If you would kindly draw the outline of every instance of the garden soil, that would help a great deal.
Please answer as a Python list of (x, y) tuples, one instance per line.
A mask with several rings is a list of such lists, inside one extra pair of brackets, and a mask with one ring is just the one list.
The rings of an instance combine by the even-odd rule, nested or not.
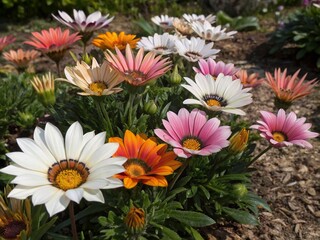
[[(251, 190), (267, 201), (273, 211), (269, 212), (261, 209), (259, 217), (260, 225), (256, 226), (243, 225), (232, 222), (223, 221), (199, 231), (209, 240), (293, 240), (297, 239), (306, 240), (320, 240), (320, 139), (311, 140), (314, 149), (305, 149), (297, 147), (278, 149), (272, 149), (260, 158), (253, 166), (257, 170), (252, 173), (252, 183)], [(260, 20), (261, 30), (237, 33), (233, 39), (216, 43), (214, 47), (222, 49), (216, 60), (221, 60), (227, 63), (234, 63), (236, 67), (246, 69), (250, 72), (258, 72), (262, 78), (265, 71), (273, 72), (275, 68), (287, 69), (290, 74), (301, 68), (300, 74), (308, 73), (307, 79), (320, 78), (319, 73), (315, 67), (315, 62), (312, 57), (299, 61), (295, 61), (295, 51), (291, 45), (271, 56), (267, 53), (271, 46), (268, 42), (269, 35), (275, 28), (274, 19)], [(308, 122), (313, 124), (312, 131), (320, 132), (320, 101), (319, 86), (314, 93), (294, 103), (290, 110), (295, 112), (300, 117), (306, 117)], [(263, 85), (252, 90), (254, 102), (244, 110), (247, 112), (246, 119), (253, 123), (260, 117), (259, 110), (275, 111), (273, 100), (274, 94), (267, 86)], [(110, 26), (109, 31), (132, 33), (136, 31), (133, 27), (132, 21), (124, 17), (116, 17)], [(55, 71), (55, 65), (44, 57), (36, 63), (36, 71)], [(262, 139), (256, 149), (256, 154), (267, 147), (267, 142)], [(69, 63), (64, 61), (64, 65)]]

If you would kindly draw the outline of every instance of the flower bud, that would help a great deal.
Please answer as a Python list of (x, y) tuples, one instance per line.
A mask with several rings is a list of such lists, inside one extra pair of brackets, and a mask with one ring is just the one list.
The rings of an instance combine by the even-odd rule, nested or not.
[(82, 55), (82, 61), (83, 61), (89, 65), (93, 64), (92, 63), (92, 56), (91, 56), (87, 53), (86, 53)]
[(143, 229), (145, 225), (145, 213), (143, 209), (141, 208), (132, 207), (129, 211), (127, 215), (124, 220), (129, 232), (133, 234), (135, 234), (141, 232), (142, 232)]
[(54, 81), (54, 77), (50, 72), (46, 74), (40, 79), (38, 76), (35, 76), (31, 82), (38, 95), (38, 98), (41, 103), (45, 106), (47, 106), (54, 105), (56, 100), (55, 95)]
[(234, 196), (234, 197), (239, 198), (241, 198), (245, 196), (248, 192), (247, 188), (244, 184), (240, 183), (233, 185), (233, 189), (232, 192)]
[(169, 81), (171, 81), (169, 82), (176, 85), (181, 83), (182, 78), (180, 74), (179, 73), (178, 69), (178, 65), (175, 65), (174, 69), (172, 73)]
[(151, 100), (147, 102), (144, 106), (144, 112), (151, 115), (155, 114), (157, 111), (157, 106), (153, 100)]
[(229, 149), (233, 152), (235, 153), (239, 153), (244, 151), (244, 150), (247, 146), (248, 139), (249, 135), (249, 131), (244, 128), (243, 129), (232, 136), (229, 141), (230, 141)]
[(35, 124), (36, 119), (34, 115), (34, 114), (26, 112), (18, 112), (18, 115), (19, 117), (17, 121), (18, 125), (22, 126), (23, 127), (29, 127), (33, 126), (34, 122)]

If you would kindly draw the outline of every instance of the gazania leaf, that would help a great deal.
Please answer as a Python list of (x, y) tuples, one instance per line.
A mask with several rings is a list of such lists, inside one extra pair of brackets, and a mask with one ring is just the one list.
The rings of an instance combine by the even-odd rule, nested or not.
[(238, 222), (242, 224), (256, 225), (260, 224), (259, 223), (256, 217), (248, 212), (246, 211), (235, 209), (230, 208), (226, 207), (223, 207), (222, 210), (224, 212), (232, 218)]
[(188, 226), (197, 227), (202, 227), (211, 225), (215, 223), (215, 222), (213, 219), (206, 215), (202, 213), (199, 212), (189, 211), (173, 210), (169, 212), (169, 216), (175, 219)]
[(164, 236), (162, 239), (163, 240), (181, 240), (181, 237), (174, 231), (162, 225), (152, 222), (149, 223), (152, 225), (160, 229)]

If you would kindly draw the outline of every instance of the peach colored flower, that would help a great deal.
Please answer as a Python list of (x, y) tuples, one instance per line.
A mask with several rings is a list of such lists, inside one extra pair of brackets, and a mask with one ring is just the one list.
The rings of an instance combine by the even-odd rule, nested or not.
[(244, 88), (255, 87), (256, 87), (262, 84), (264, 80), (263, 79), (259, 79), (259, 74), (257, 73), (251, 73), (249, 76), (247, 70), (243, 69), (241, 69), (236, 73), (236, 77), (240, 79), (242, 84), (243, 84)]
[(13, 50), (11, 50), (8, 52), (4, 52), (3, 55), (4, 59), (12, 63), (18, 68), (27, 68), (30, 62), (40, 56), (40, 52), (39, 52), (35, 50), (28, 50), (24, 51), (23, 49), (18, 49), (17, 51)]
[(9, 36), (0, 37), (0, 51), (1, 51), (8, 45), (12, 43), (17, 39), (11, 35), (7, 35)]

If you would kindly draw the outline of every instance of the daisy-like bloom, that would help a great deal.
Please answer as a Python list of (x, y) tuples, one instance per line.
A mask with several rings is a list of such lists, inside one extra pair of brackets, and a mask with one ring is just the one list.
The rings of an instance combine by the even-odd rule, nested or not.
[(307, 74), (305, 74), (300, 80), (298, 77), (300, 70), (297, 70), (292, 76), (287, 74), (287, 68), (282, 73), (280, 68), (274, 70), (274, 76), (272, 76), (270, 72), (266, 72), (266, 82), (273, 90), (276, 96), (276, 100), (281, 104), (290, 106), (293, 100), (299, 99), (310, 94), (314, 88), (317, 83), (315, 79), (309, 81), (305, 81)]
[(11, 35), (7, 35), (9, 36), (0, 37), (0, 52), (8, 45), (14, 42), (17, 39), (13, 36)]
[(171, 67), (171, 63), (168, 58), (162, 59), (160, 55), (156, 56), (155, 52), (149, 52), (144, 57), (144, 49), (140, 48), (136, 56), (135, 57), (132, 50), (129, 45), (126, 46), (125, 57), (122, 53), (118, 48), (115, 49), (117, 54), (113, 54), (109, 49), (105, 55), (107, 60), (111, 65), (115, 69), (121, 74), (130, 85), (138, 86), (146, 84), (149, 81), (157, 78), (165, 74)]
[(195, 155), (207, 156), (220, 151), (223, 148), (229, 146), (229, 141), (227, 140), (231, 134), (230, 126), (220, 126), (220, 120), (216, 118), (207, 119), (205, 112), (194, 108), (191, 112), (183, 108), (179, 110), (178, 115), (170, 111), (167, 114), (168, 121), (163, 119), (163, 124), (166, 130), (160, 129), (155, 129), (154, 132), (160, 139), (174, 147), (174, 151), (179, 157), (188, 158)]
[(143, 36), (136, 46), (139, 48), (144, 48), (145, 51), (152, 51), (158, 54), (167, 55), (167, 54), (171, 54), (175, 52), (175, 41), (176, 37), (167, 33), (160, 35), (156, 33), (155, 32), (154, 36), (144, 37)]
[(144, 228), (146, 222), (146, 218), (144, 210), (141, 208), (137, 208), (133, 206), (130, 209), (124, 220), (128, 230), (133, 234), (135, 234), (141, 232)]
[(4, 59), (12, 63), (19, 69), (23, 69), (27, 68), (30, 62), (40, 56), (40, 52), (39, 52), (35, 50), (28, 50), (24, 51), (23, 49), (18, 49), (17, 51), (13, 50), (11, 50), (8, 52), (4, 52), (3, 55)]
[(23, 200), (25, 201), (12, 198), (8, 199), (7, 196), (10, 193), (11, 189), (8, 185), (4, 190), (4, 196), (0, 196), (0, 239), (21, 239), (21, 232), (24, 230), (27, 236), (30, 234), (31, 226), (31, 205), (29, 199)]
[(193, 81), (189, 78), (185, 77), (185, 79), (189, 85), (185, 84), (180, 85), (193, 94), (197, 99), (188, 99), (183, 102), (185, 104), (195, 104), (203, 106), (209, 110), (214, 111), (221, 111), (234, 114), (241, 115), (245, 115), (245, 112), (239, 108), (252, 103), (252, 94), (247, 92), (251, 90), (250, 88), (244, 88), (239, 79), (233, 80), (231, 76), (225, 76), (220, 73), (215, 81), (211, 75), (205, 75), (198, 73), (195, 77), (195, 81)]
[(104, 61), (101, 67), (98, 63), (94, 57), (92, 60), (92, 66), (90, 66), (84, 62), (77, 62), (75, 67), (65, 67), (65, 73), (66, 79), (58, 79), (61, 80), (66, 81), (78, 87), (84, 91), (79, 93), (78, 94), (87, 96), (92, 95), (96, 96), (109, 95), (122, 91), (122, 88), (117, 87), (123, 80), (117, 72), (111, 68), (107, 61)]
[(58, 11), (60, 17), (52, 14), (52, 15), (56, 20), (74, 30), (75, 31), (80, 32), (81, 35), (86, 38), (84, 42), (86, 42), (92, 35), (92, 33), (103, 28), (104, 28), (108, 27), (110, 22), (112, 21), (114, 17), (112, 17), (108, 18), (109, 14), (102, 16), (101, 12), (98, 11), (94, 12), (87, 16), (85, 14), (82, 10), (76, 11), (78, 10), (73, 9), (73, 19), (70, 15), (63, 11)]
[(104, 50), (108, 49), (113, 50), (114, 50), (116, 46), (119, 50), (123, 50), (125, 49), (127, 44), (129, 44), (131, 48), (136, 48), (137, 44), (137, 43), (140, 39), (141, 38), (136, 38), (135, 39), (136, 35), (126, 34), (124, 32), (120, 32), (119, 36), (117, 33), (113, 32), (107, 32), (104, 34), (99, 34), (94, 40), (93, 38), (92, 44), (101, 49)]
[(50, 28), (48, 32), (48, 30), (42, 30), (41, 33), (37, 32), (32, 32), (33, 38), (32, 36), (30, 40), (23, 42), (36, 48), (45, 54), (55, 62), (59, 62), (62, 58), (67, 50), (77, 41), (81, 38), (77, 33), (70, 34), (69, 30), (62, 31), (60, 27), (56, 28)]
[(175, 18), (174, 18), (172, 23), (176, 33), (177, 33), (179, 37), (184, 37), (191, 36), (191, 35), (193, 32), (193, 30), (189, 23), (183, 19)]
[(257, 121), (258, 125), (252, 125), (251, 128), (259, 130), (262, 137), (268, 140), (273, 147), (279, 148), (294, 145), (296, 145), (307, 148), (312, 148), (312, 145), (306, 140), (317, 137), (319, 134), (308, 130), (313, 126), (309, 123), (305, 123), (306, 117), (298, 118), (294, 112), (290, 112), (287, 116), (283, 109), (280, 109), (276, 115), (270, 112), (264, 111), (260, 111), (262, 117), (261, 120)]
[(45, 204), (47, 210), (50, 216), (65, 210), (71, 201), (78, 203), (83, 198), (89, 201), (93, 201), (104, 202), (104, 198), (100, 189), (108, 189), (120, 187), (123, 185), (121, 181), (112, 177), (116, 174), (125, 171), (122, 165), (126, 159), (121, 157), (111, 157), (117, 150), (120, 144), (114, 143), (109, 143), (105, 144), (105, 131), (96, 135), (92, 131), (84, 135), (81, 125), (77, 122), (71, 125), (66, 134), (65, 141), (58, 128), (50, 123), (47, 123), (44, 130), (37, 127), (34, 132), (34, 140), (26, 138), (18, 138), (17, 142), (22, 151), (9, 153), (7, 155), (14, 163), (0, 170), (1, 172), (16, 176), (11, 183), (18, 185), (9, 193), (8, 197), (19, 199), (25, 199), (32, 195), (32, 201), (34, 205)]
[(234, 80), (235, 79), (236, 79), (235, 75), (238, 71), (239, 70), (233, 66), (235, 65), (231, 63), (225, 64), (224, 62), (220, 61), (216, 62), (216, 61), (210, 58), (206, 59), (208, 60), (200, 59), (198, 62), (199, 68), (193, 67), (193, 70), (197, 73), (201, 73), (204, 75), (210, 75), (215, 79), (217, 78), (220, 73), (221, 73), (226, 76), (232, 76)]
[(240, 80), (244, 87), (244, 88), (253, 87), (253, 88), (258, 86), (262, 84), (264, 81), (263, 79), (259, 79), (259, 74), (257, 73), (251, 73), (249, 76), (247, 70), (243, 69), (241, 69), (236, 73), (236, 77)]
[(190, 14), (183, 14), (183, 18), (188, 22), (190, 23), (197, 22), (204, 22), (206, 21), (210, 23), (211, 24), (215, 22), (216, 18), (217, 17), (211, 14), (207, 16), (202, 15)]
[(114, 155), (124, 157), (128, 159), (124, 164), (125, 171), (114, 176), (120, 179), (123, 179), (124, 186), (129, 189), (135, 187), (139, 182), (151, 186), (167, 187), (168, 183), (165, 176), (172, 174), (172, 173), (183, 164), (175, 159), (177, 156), (171, 151), (166, 152), (167, 148), (167, 144), (157, 144), (154, 138), (147, 138), (143, 135), (135, 134), (128, 130), (125, 131), (124, 139), (117, 137), (109, 138), (109, 142), (119, 143), (120, 146), (118, 150)]
[(155, 16), (151, 18), (151, 21), (157, 25), (164, 29), (169, 29), (173, 28), (173, 21), (174, 17), (170, 17), (167, 15), (162, 15), (158, 16)]
[(182, 56), (188, 60), (188, 61), (193, 62), (199, 61), (201, 59), (211, 58), (215, 58), (217, 53), (221, 51), (220, 50), (211, 48), (213, 47), (213, 42), (206, 44), (204, 39), (192, 37), (190, 40), (186, 38), (181, 39), (177, 39), (175, 42), (177, 50), (177, 51), (181, 57)]
[(203, 39), (205, 40), (212, 41), (219, 41), (227, 39), (233, 38), (233, 35), (237, 33), (237, 31), (234, 31), (226, 32), (226, 28), (222, 29), (221, 26), (222, 25), (219, 25), (215, 27), (211, 25), (208, 21), (200, 22), (201, 21), (191, 22), (191, 26), (194, 32)]
[(55, 79), (53, 75), (50, 72), (44, 75), (40, 78), (38, 76), (34, 76), (32, 81), (31, 82), (38, 95), (40, 102), (45, 106), (51, 106), (55, 104), (55, 99), (56, 101), (55, 94), (55, 84), (54, 86)]
[(232, 136), (229, 141), (230, 141), (229, 149), (233, 152), (235, 153), (239, 153), (244, 151), (244, 150), (247, 146), (248, 141), (249, 137), (249, 131), (244, 128), (243, 129)]

